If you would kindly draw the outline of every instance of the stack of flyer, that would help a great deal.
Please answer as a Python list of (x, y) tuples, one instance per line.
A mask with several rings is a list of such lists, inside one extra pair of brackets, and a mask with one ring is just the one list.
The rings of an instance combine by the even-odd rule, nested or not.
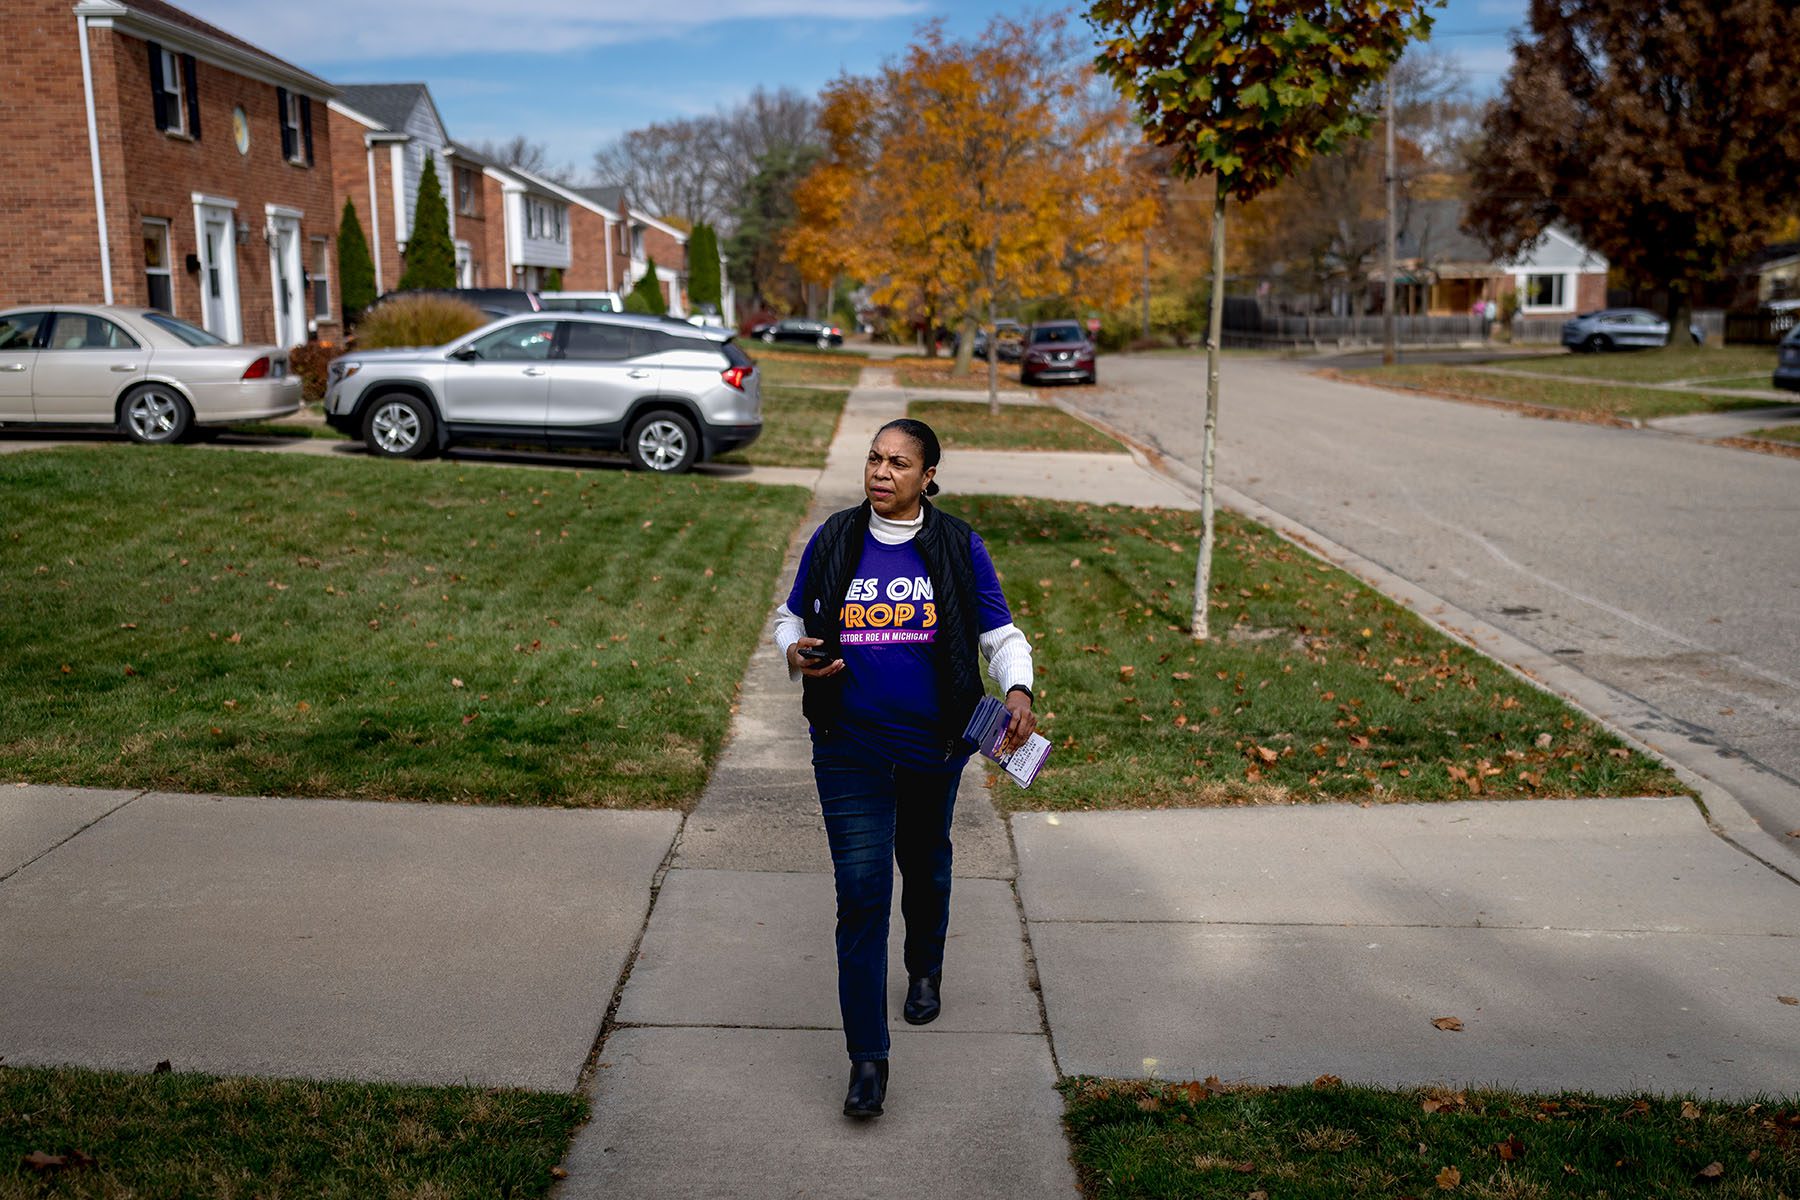
[(990, 696), (984, 696), (978, 704), (963, 736), (985, 755), (1003, 767), (1008, 775), (1022, 788), (1029, 787), (1046, 759), (1051, 747), (1047, 739), (1035, 733), (1008, 755), (1001, 755), (1000, 748), (1011, 719), (1011, 713), (1002, 702)]

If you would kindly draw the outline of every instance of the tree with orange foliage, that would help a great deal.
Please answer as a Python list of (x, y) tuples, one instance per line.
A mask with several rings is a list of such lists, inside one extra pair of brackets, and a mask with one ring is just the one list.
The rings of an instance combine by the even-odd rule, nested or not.
[[(924, 318), (928, 330), (944, 319), (962, 327), (955, 371), (967, 372), (977, 321), (991, 326), (996, 306), (1021, 297), (1067, 297), (1096, 308), (1117, 305), (1130, 291), (1134, 253), (1155, 216), (1155, 195), (1137, 179), (1132, 150), (1140, 140), (1118, 102), (1095, 87), (1095, 74), (1059, 16), (1030, 25), (998, 17), (975, 42), (948, 40), (940, 23), (927, 24), (907, 52), (871, 77), (839, 79), (822, 96), (821, 124), (828, 153), (795, 193), (800, 218), (785, 247), (803, 277), (822, 282), (843, 271), (873, 282), (876, 299)], [(998, 408), (990, 360), (990, 403)]]

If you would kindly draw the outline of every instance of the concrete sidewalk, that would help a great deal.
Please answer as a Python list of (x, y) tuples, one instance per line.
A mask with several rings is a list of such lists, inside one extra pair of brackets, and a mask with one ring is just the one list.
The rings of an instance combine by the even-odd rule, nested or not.
[[(854, 1124), (840, 1114), (848, 1067), (837, 1009), (832, 866), (810, 769), (810, 742), (795, 685), (774, 650), (771, 623), (745, 677), (730, 741), (678, 842), (592, 1080), (593, 1117), (570, 1149), (561, 1197), (682, 1197), (956, 1195), (1033, 1198), (1077, 1194), (1061, 1127), (1054, 1061), (1034, 990), (1014, 892), (1012, 853), (978, 767), (966, 773), (955, 816), (956, 880), (944, 978), (945, 1014), (929, 1028), (912, 1029), (897, 1020), (905, 988), (897, 907), (889, 971), (894, 1045), (886, 1114), (874, 1123)], [(904, 412), (905, 397), (886, 370), (870, 367), (851, 394), (807, 520), (797, 534), (773, 604), (786, 594), (804, 542), (826, 514), (861, 501), (862, 462), (875, 429)]]

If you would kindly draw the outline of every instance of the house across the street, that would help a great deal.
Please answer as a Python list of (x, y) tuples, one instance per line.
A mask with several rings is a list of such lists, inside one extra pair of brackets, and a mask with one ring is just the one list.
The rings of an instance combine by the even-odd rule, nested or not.
[(9, 0), (0, 68), (0, 110), (10, 113), (7, 164), (0, 185), (0, 306), (55, 302), (114, 303), (162, 308), (228, 340), (297, 345), (337, 322), (330, 117), (331, 84), (161, 0)]

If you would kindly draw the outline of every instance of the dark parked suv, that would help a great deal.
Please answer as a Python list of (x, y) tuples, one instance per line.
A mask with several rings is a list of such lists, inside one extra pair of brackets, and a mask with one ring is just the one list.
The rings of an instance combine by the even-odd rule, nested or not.
[(459, 299), (476, 307), (491, 319), (503, 317), (514, 314), (542, 311), (544, 307), (536, 293), (521, 290), (497, 288), (458, 288), (454, 289), (413, 289), (384, 293), (376, 304), (392, 298), (410, 295), (431, 295)]
[(637, 468), (673, 473), (755, 441), (761, 432), (760, 379), (754, 363), (725, 331), (652, 316), (558, 312), (504, 318), (438, 348), (350, 352), (331, 363), (325, 400), (326, 420), (334, 428), (365, 441), (373, 455), (416, 458), (464, 441), (622, 450)]

